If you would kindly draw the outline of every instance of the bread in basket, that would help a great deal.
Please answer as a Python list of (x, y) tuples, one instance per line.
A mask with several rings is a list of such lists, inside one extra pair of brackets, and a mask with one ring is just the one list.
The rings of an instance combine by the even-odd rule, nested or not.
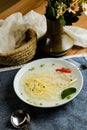
[(3, 65), (9, 66), (20, 65), (26, 63), (31, 60), (34, 56), (36, 52), (37, 42), (37, 37), (35, 32), (31, 29), (29, 29), (26, 33), (26, 40), (25, 38), (26, 42), (26, 43), (17, 48), (6, 53), (0, 53), (0, 64)]

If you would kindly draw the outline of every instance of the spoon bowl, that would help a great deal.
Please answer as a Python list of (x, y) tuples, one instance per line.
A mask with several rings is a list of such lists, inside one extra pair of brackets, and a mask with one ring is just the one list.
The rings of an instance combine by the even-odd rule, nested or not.
[(11, 117), (11, 121), (12, 125), (16, 128), (23, 128), (24, 130), (28, 130), (28, 126), (30, 122), (30, 118), (29, 114), (22, 110), (16, 110), (16, 111), (12, 113)]

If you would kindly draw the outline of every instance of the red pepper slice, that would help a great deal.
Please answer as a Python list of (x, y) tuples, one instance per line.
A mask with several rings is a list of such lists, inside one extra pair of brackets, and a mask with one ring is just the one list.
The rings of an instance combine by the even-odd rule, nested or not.
[(56, 71), (64, 72), (66, 73), (70, 73), (73, 72), (69, 69), (65, 68), (57, 68)]

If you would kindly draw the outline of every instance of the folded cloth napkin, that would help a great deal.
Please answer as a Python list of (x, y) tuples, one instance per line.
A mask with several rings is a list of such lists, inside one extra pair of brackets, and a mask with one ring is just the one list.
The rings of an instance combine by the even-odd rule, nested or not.
[[(32, 10), (27, 13), (27, 14), (23, 16), (20, 12), (15, 13), (9, 16), (4, 20), (1, 19), (0, 22), (0, 53), (4, 53), (16, 48), (16, 47), (20, 46), (21, 40), (22, 42), (25, 37), (25, 34), (26, 30), (30, 29), (29, 28), (33, 29), (36, 33), (37, 35), (37, 39), (41, 38), (46, 32), (47, 30), (46, 18), (45, 16), (38, 13)], [(79, 27), (71, 26), (64, 26), (64, 32), (65, 32), (62, 37), (63, 39), (66, 43), (70, 43), (69, 39), (67, 39), (67, 36), (70, 36), (73, 40), (73, 42), (71, 44), (83, 47), (87, 47), (87, 30)], [(67, 42), (65, 41), (69, 41)]]

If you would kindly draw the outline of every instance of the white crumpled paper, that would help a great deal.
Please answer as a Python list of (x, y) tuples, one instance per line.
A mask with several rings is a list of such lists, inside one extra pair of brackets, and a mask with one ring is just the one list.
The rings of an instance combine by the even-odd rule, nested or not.
[[(25, 38), (25, 34), (26, 30), (30, 29), (29, 28), (33, 29), (36, 33), (37, 35), (37, 39), (38, 39), (43, 36), (46, 32), (47, 28), (46, 20), (45, 16), (38, 13), (32, 10), (29, 12), (24, 16), (19, 12), (17, 13), (15, 13), (11, 15), (4, 20), (1, 19), (0, 22), (0, 53), (4, 53), (9, 51), (15, 48), (20, 45), (21, 41)], [(87, 47), (87, 30), (79, 27), (71, 26), (65, 26), (64, 29), (65, 33), (69, 35), (73, 40), (73, 45), (75, 45), (83, 47)], [(65, 36), (63, 38), (65, 39), (67, 38), (64, 38)]]
[(39, 14), (32, 10), (33, 11), (31, 11), (24, 16), (19, 12), (17, 13), (15, 13), (9, 16), (4, 20), (1, 19), (0, 22), (0, 53), (4, 53), (9, 51), (12, 50), (18, 46), (19, 46), (20, 42), (25, 38), (25, 34), (26, 30), (29, 30), (27, 29), (31, 28), (36, 32), (38, 40), (46, 31), (46, 20), (44, 15)]
[(7, 52), (15, 48), (16, 46), (17, 41), (18, 41), (25, 32), (28, 27), (27, 24), (25, 24), (21, 13), (17, 13), (15, 14), (14, 14), (8, 17), (3, 21), (1, 19), (0, 24), (0, 53)]
[(80, 46), (83, 47), (87, 47), (87, 30), (86, 29), (74, 26), (65, 26), (64, 29), (65, 32), (74, 39), (74, 45)]

